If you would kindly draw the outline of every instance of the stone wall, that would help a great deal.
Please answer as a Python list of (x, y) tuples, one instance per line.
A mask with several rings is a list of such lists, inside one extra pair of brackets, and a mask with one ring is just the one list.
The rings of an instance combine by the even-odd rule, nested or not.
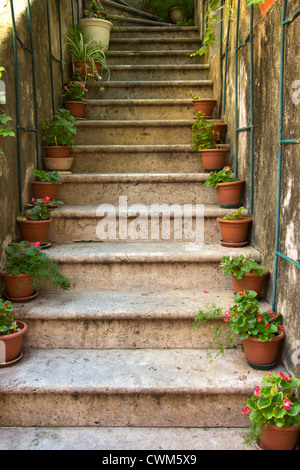
[[(266, 16), (262, 17), (258, 5), (254, 5), (253, 56), (253, 105), (254, 131), (253, 172), (254, 176), (253, 193), (253, 223), (251, 239), (253, 245), (261, 251), (263, 264), (269, 267), (271, 274), (265, 294), (271, 303), (273, 298), (278, 168), (280, 58), (282, 1), (276, 1)], [(280, 215), (280, 238), (279, 251), (299, 263), (300, 220), (299, 215), (299, 198), (300, 152), (299, 144), (282, 144)], [(300, 376), (300, 296), (299, 291), (300, 277), (299, 269), (283, 259), (278, 258), (278, 270), (276, 304), (276, 310), (284, 314), (287, 337), (284, 354), (284, 361), (291, 373)], [(246, 180), (244, 204), (249, 209), (250, 193), (250, 158), (251, 132), (247, 130), (236, 133), (235, 89), (236, 85), (235, 74), (236, 14), (237, 0), (233, 4), (233, 17), (230, 28), (227, 69), (226, 104), (225, 114), (221, 116), (228, 123), (227, 141), (230, 145), (230, 164), (234, 164), (236, 151), (238, 156), (238, 176)], [(299, 61), (300, 45), (296, 39), (300, 32), (300, 16), (286, 27), (284, 71), (283, 126), (283, 139), (299, 139), (300, 89), (300, 65)], [(239, 127), (251, 125), (250, 92), (250, 40), (238, 50), (238, 93)], [(216, 41), (207, 58), (211, 66), (211, 76), (214, 81), (214, 94), (216, 99), (220, 99), (221, 87), (219, 37), (219, 23), (216, 27)], [(246, 2), (241, 2), (238, 45), (246, 39), (250, 29), (250, 8), (246, 6)], [(296, 0), (287, 0), (286, 18), (291, 18), (298, 6)], [(223, 23), (223, 53), (225, 50), (225, 42), (227, 31), (227, 17)], [(225, 60), (223, 59), (223, 80), (225, 77)], [(198, 11), (199, 22), (201, 26), (201, 12)]]
[[(8, 137), (3, 139), (2, 146), (5, 155), (1, 158), (0, 189), (1, 218), (0, 235), (1, 240), (0, 253), (0, 266), (5, 262), (5, 248), (12, 240), (17, 240), (20, 235), (16, 217), (20, 215), (19, 206), (19, 174), (17, 138)], [(48, 30), (46, 2), (36, 0), (31, 2), (31, 15), (34, 49), (38, 119), (38, 123), (52, 115), (52, 102), (50, 68)], [(2, 78), (5, 82), (7, 103), (3, 106), (4, 112), (14, 118), (11, 125), (16, 134), (16, 100), (13, 37), (9, 6), (1, 11), (1, 22), (0, 65), (4, 66), (6, 70)], [(35, 128), (35, 118), (32, 73), (32, 55), (18, 44), (17, 50), (19, 83), (19, 121), (21, 126), (29, 128)], [(37, 166), (36, 133), (20, 130), (20, 167), (21, 197), (24, 208), (30, 199), (32, 170)], [(49, 0), (49, 11), (51, 35), (52, 53), (59, 60), (60, 54), (58, 1), (54, 0)], [(24, 45), (30, 48), (30, 40), (27, 10), (24, 3), (24, 9), (16, 8), (16, 25), (17, 33)], [(62, 92), (61, 65), (52, 59), (55, 110), (62, 106)], [(61, 9), (61, 28), (63, 41), (69, 27), (72, 23), (72, 14), (71, 1), (67, 1)], [(64, 80), (69, 79), (69, 67), (64, 64)], [(77, 22), (77, 2), (73, 0), (75, 20)], [(42, 169), (42, 160), (43, 152), (39, 144), (40, 166)], [(80, 1), (80, 13), (83, 8)]]

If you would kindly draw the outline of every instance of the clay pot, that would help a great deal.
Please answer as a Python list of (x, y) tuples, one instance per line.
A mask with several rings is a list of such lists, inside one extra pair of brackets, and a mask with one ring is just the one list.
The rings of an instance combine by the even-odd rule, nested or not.
[(44, 147), (45, 153), (46, 158), (70, 158), (70, 155), (71, 147), (65, 146), (47, 146), (49, 147)]
[(7, 363), (13, 361), (20, 356), (24, 334), (25, 334), (28, 328), (26, 323), (17, 320), (18, 328), (22, 328), (21, 331), (7, 335), (0, 335), (0, 364)]
[(216, 100), (210, 99), (194, 99), (193, 101), (192, 99), (194, 106), (194, 111), (195, 113), (200, 112), (204, 113), (206, 119), (207, 118), (211, 118), (213, 113), (214, 108), (217, 102)]
[(226, 208), (233, 208), (240, 207), (241, 202), (242, 198), (243, 192), (244, 179), (239, 179), (241, 180), (231, 182), (223, 183), (219, 183), (216, 189), (216, 193), (221, 207)]
[(235, 294), (246, 291), (250, 290), (256, 292), (258, 297), (261, 295), (262, 288), (263, 288), (266, 277), (269, 275), (270, 272), (267, 268), (265, 272), (261, 277), (256, 272), (246, 273), (243, 275), (242, 279), (236, 279), (232, 273), (232, 281)]
[(225, 131), (227, 127), (227, 124), (225, 123), (219, 122), (215, 122), (216, 125), (213, 130), (213, 135), (216, 142), (222, 142), (224, 139), (225, 135)]
[(48, 196), (52, 202), (52, 200), (57, 200), (58, 192), (61, 182), (54, 183), (52, 182), (42, 182), (34, 181), (33, 183), (32, 181), (33, 194), (36, 199), (43, 199), (43, 198)]
[(86, 103), (83, 101), (64, 101), (63, 104), (64, 108), (70, 111), (70, 113), (74, 118), (79, 119), (80, 119), (84, 118), (85, 110)]
[(46, 168), (50, 171), (55, 171), (53, 170), (60, 171), (70, 171), (74, 160), (74, 158), (69, 157), (67, 158), (44, 158), (43, 160)]
[(216, 171), (218, 171), (224, 168), (225, 164), (226, 157), (228, 152), (228, 149), (216, 148), (212, 149), (204, 149), (200, 150), (201, 155), (203, 164), (203, 169), (204, 167), (205, 172)]
[(273, 424), (272, 424), (262, 429), (262, 434), (260, 438), (260, 442), (264, 450), (293, 450), (297, 442), (300, 426), (279, 427)]
[(250, 336), (246, 339), (242, 341), (244, 350), (248, 364), (253, 368), (260, 370), (268, 370), (272, 368), (276, 365), (278, 355), (281, 342), (284, 338), (285, 334), (283, 330), (279, 335), (273, 337), (271, 341), (262, 342), (261, 340)]
[(270, 9), (276, 0), (264, 0), (264, 2), (263, 4), (259, 4), (260, 11), (263, 17), (265, 17), (267, 13)]
[(30, 297), (34, 294), (35, 290), (32, 280), (32, 276), (30, 273), (26, 273), (11, 275), (2, 271), (1, 274), (3, 276), (5, 283), (7, 296), (11, 299), (12, 298), (17, 298), (15, 299)]
[(50, 219), (34, 221), (33, 220), (19, 221), (20, 226), (22, 233), (23, 240), (29, 241), (30, 242), (34, 242), (39, 241), (41, 244), (47, 240), (50, 223), (53, 221), (50, 217)]
[[(82, 61), (84, 60), (79, 60), (74, 62), (75, 68), (79, 71), (78, 76), (83, 80), (89, 79), (92, 81), (98, 81), (97, 77), (94, 73), (93, 66), (90, 60)], [(98, 75), (101, 75), (101, 63), (96, 62), (95, 65)]]
[(218, 223), (219, 221), (222, 238), (223, 241), (227, 243), (241, 243), (246, 242), (249, 225), (252, 220), (250, 217), (244, 217), (239, 220), (225, 220), (218, 217), (217, 219)]

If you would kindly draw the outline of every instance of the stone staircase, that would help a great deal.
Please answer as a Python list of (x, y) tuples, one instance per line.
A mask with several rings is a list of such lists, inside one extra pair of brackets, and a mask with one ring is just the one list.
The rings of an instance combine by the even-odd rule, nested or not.
[[(211, 322), (196, 331), (192, 328), (195, 311), (213, 302), (224, 310), (233, 305), (234, 296), (230, 279), (224, 277), (219, 265), (222, 256), (244, 253), (260, 261), (260, 254), (252, 245), (238, 250), (222, 247), (216, 217), (225, 213), (217, 203), (215, 192), (202, 186), (206, 178), (199, 156), (190, 151), (193, 110), (188, 90), (211, 98), (213, 89), (207, 64), (189, 59), (186, 52), (198, 46), (198, 33), (195, 27), (158, 26), (154, 19), (143, 13), (141, 21), (132, 7), (106, 0), (116, 18), (122, 5), (128, 14), (112, 31), (110, 54), (111, 81), (103, 84), (105, 91), (101, 94), (96, 86), (90, 87), (85, 120), (79, 122), (76, 145), (73, 149), (74, 162), (73, 173), (64, 175), (59, 197), (66, 205), (54, 212), (47, 254), (59, 262), (62, 272), (72, 279), (71, 291), (65, 292), (45, 289), (34, 302), (15, 306), (15, 317), (28, 323), (29, 329), (24, 341), (24, 356), (17, 365), (0, 370), (0, 449), (197, 450), (242, 449), (243, 430), (248, 424), (241, 411), (257, 383), (261, 382), (263, 373), (249, 368), (240, 347), (227, 350), (211, 364), (206, 353), (211, 341)], [(154, 204), (176, 204), (170, 227), (171, 239), (162, 237), (160, 229), (156, 240), (130, 240), (130, 227), (136, 216), (134, 204), (144, 204), (141, 221), (150, 230), (149, 207)], [(192, 205), (192, 216), (196, 216), (195, 204), (204, 204), (204, 247), (190, 240), (173, 240), (174, 226), (184, 204)], [(95, 230), (103, 217), (97, 209), (100, 204), (109, 204), (117, 216), (117, 228), (123, 235), (108, 241), (99, 239)], [(128, 204), (127, 222), (118, 204), (122, 195)], [(157, 217), (161, 230), (163, 211)]]

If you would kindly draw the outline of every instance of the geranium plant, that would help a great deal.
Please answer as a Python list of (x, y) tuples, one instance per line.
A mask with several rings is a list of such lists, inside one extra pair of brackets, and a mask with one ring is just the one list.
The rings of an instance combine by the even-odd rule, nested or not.
[(234, 301), (234, 306), (225, 312), (226, 318), (223, 320), (230, 323), (232, 332), (239, 335), (241, 340), (244, 340), (251, 336), (261, 340), (262, 342), (271, 341), (274, 336), (280, 334), (281, 331), (284, 330), (282, 314), (278, 313), (277, 314), (270, 310), (263, 312), (260, 311), (260, 305), (258, 300), (256, 299), (257, 293), (253, 291), (246, 291), (236, 294)]
[(267, 428), (272, 424), (278, 427), (300, 426), (300, 400), (295, 397), (295, 391), (300, 385), (300, 379), (286, 375), (280, 371), (280, 374), (270, 373), (265, 373), (263, 380), (264, 386), (261, 387), (257, 386), (254, 391), (252, 397), (248, 399), (246, 408), (241, 410), (245, 416), (250, 411), (250, 419), (251, 423), (244, 439), (245, 444), (248, 446), (257, 441)]
[(267, 271), (267, 267), (260, 265), (252, 259), (247, 257), (243, 255), (237, 257), (227, 256), (222, 257), (220, 265), (223, 269), (224, 276), (231, 274), (237, 279), (241, 279), (245, 273), (249, 273), (254, 272), (260, 276), (261, 276)]
[(221, 218), (221, 219), (226, 220), (240, 220), (244, 218), (241, 214), (244, 208), (242, 206), (238, 208), (237, 211), (236, 211), (231, 214), (226, 215), (222, 217)]
[(237, 181), (240, 179), (233, 176), (232, 177), (232, 172), (231, 167), (227, 166), (222, 169), (222, 170), (218, 171), (210, 172), (209, 176), (204, 184), (204, 186), (206, 186), (212, 188), (216, 188), (219, 183), (226, 183), (230, 182)]
[(34, 175), (36, 181), (43, 182), (57, 183), (58, 182), (61, 180), (61, 176), (57, 171), (47, 172), (49, 171), (39, 170), (33, 170), (33, 177)]
[(17, 323), (14, 319), (14, 316), (10, 313), (13, 311), (13, 307), (11, 302), (7, 300), (4, 301), (1, 297), (0, 299), (0, 336), (7, 335), (20, 331), (20, 328), (17, 327)]
[(47, 257), (46, 253), (41, 251), (39, 242), (31, 243), (27, 241), (22, 241), (22, 242), (10, 244), (6, 249), (7, 258), (6, 262), (6, 266), (3, 270), (4, 273), (13, 275), (31, 273), (33, 284), (37, 290), (42, 287), (45, 282), (48, 281), (55, 287), (59, 287), (64, 290), (70, 289), (70, 280), (59, 271), (57, 263), (53, 260)]
[(209, 149), (216, 148), (216, 136), (215, 129), (216, 125), (213, 121), (205, 119), (205, 114), (202, 112), (195, 113), (196, 118), (194, 123), (192, 126), (192, 140), (191, 149), (197, 151), (204, 149)]
[(89, 9), (85, 9), (84, 11), (84, 15), (87, 17), (92, 18), (105, 18), (106, 14), (105, 13), (104, 8), (100, 0), (92, 0), (90, 4), (90, 5)]
[(45, 120), (41, 122), (42, 134), (42, 141), (44, 146), (70, 146), (74, 145), (78, 122), (70, 113), (68, 110), (61, 108), (54, 116)]
[[(51, 199), (47, 196), (42, 199), (38, 199), (32, 198), (32, 202), (27, 205), (27, 209), (32, 209), (30, 215), (27, 217), (31, 220), (37, 221), (38, 220), (45, 220), (49, 219), (51, 215), (51, 211), (63, 204), (63, 201), (49, 200)], [(25, 221), (28, 219), (25, 217), (17, 217), (17, 221)]]
[(69, 82), (64, 85), (63, 96), (64, 101), (83, 101), (85, 95), (87, 91), (85, 84), (85, 83), (78, 80), (74, 80), (76, 81)]

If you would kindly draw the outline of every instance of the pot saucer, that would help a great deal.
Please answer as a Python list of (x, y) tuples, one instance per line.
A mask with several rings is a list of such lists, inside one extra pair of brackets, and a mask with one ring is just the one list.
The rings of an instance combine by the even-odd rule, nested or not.
[(13, 302), (25, 302), (33, 300), (38, 296), (38, 292), (36, 292), (32, 295), (27, 297), (23, 297), (17, 298), (9, 297), (7, 294), (6, 297), (7, 299)]
[(4, 363), (0, 363), (0, 367), (2, 368), (3, 367), (7, 367), (12, 365), (16, 363), (21, 359), (23, 355), (22, 352), (21, 352), (19, 356), (11, 361), (6, 362)]
[(220, 242), (222, 246), (229, 247), (242, 247), (247, 245), (248, 243), (248, 241), (242, 242), (226, 242), (221, 239)]
[(250, 367), (257, 370), (261, 370), (264, 371), (269, 370), (275, 367), (277, 363), (277, 360), (270, 364), (266, 364), (266, 365), (263, 364), (259, 364), (253, 363), (247, 359), (247, 362)]
[(46, 241), (40, 244), (40, 246), (41, 249), (46, 249), (50, 247), (51, 247), (51, 243)]

